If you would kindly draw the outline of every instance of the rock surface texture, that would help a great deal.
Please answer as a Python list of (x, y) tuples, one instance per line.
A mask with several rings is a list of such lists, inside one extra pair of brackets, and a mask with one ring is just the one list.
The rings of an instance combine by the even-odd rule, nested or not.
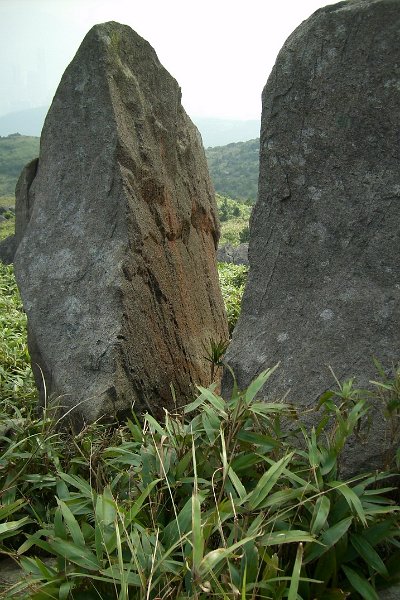
[(194, 384), (210, 384), (210, 366), (203, 356), (210, 339), (227, 338), (226, 319), (216, 271), (216, 248), (219, 236), (217, 211), (200, 136), (181, 106), (181, 93), (178, 84), (161, 65), (152, 47), (128, 27), (114, 22), (94, 26), (85, 38), (61, 81), (43, 128), (39, 161), (35, 177), (26, 187), (25, 211), (16, 231), (25, 231), (15, 256), (15, 270), (28, 318), (29, 345), (35, 374), (44, 402), (43, 373), (48, 395), (57, 398), (66, 411), (74, 406), (74, 414), (87, 421), (128, 411), (133, 404), (138, 413), (149, 410), (158, 415), (174, 407), (170, 385), (174, 388), (178, 404), (193, 393)]
[[(250, 272), (241, 315), (226, 360), (236, 372), (240, 386), (245, 387), (260, 371), (281, 361), (280, 368), (267, 387), (276, 398), (290, 389), (289, 399), (303, 407), (312, 407), (325, 390), (336, 386), (328, 365), (340, 381), (355, 375), (361, 387), (377, 377), (372, 360), (373, 354), (389, 369), (398, 363), (400, 356), (400, 197), (400, 46), (397, 39), (400, 26), (399, 2), (391, 0), (355, 0), (325, 7), (317, 11), (290, 36), (281, 51), (263, 93), (259, 197), (251, 219), (249, 256)], [(349, 469), (371, 469), (383, 463), (386, 445), (390, 445), (383, 418), (375, 418), (366, 444), (348, 453)], [(222, 389), (228, 394), (230, 383), (226, 373)]]
[(231, 263), (237, 265), (248, 265), (248, 243), (242, 243), (235, 247), (230, 244), (227, 244), (219, 247), (217, 253), (217, 258), (218, 262), (222, 262)]

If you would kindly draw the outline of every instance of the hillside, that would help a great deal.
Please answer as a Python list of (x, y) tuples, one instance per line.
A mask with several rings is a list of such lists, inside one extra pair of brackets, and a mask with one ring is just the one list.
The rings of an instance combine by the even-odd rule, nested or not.
[(15, 191), (15, 186), (22, 169), (27, 163), (39, 154), (39, 137), (24, 136), (17, 134), (13, 134), (6, 137), (0, 137), (0, 196), (13, 196)]
[(257, 194), (259, 162), (259, 138), (245, 142), (233, 143), (223, 146), (206, 149), (206, 155), (211, 176), (217, 193), (254, 204), (256, 200)]

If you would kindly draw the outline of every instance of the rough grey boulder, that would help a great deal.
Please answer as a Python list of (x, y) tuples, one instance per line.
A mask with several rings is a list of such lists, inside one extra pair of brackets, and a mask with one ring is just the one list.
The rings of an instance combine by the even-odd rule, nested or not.
[(63, 76), (44, 124), (38, 168), (32, 183), (27, 176), (25, 209), (17, 212), (17, 232), (24, 231), (15, 259), (16, 276), (28, 317), (28, 340), (36, 379), (45, 402), (44, 378), (48, 397), (57, 397), (64, 410), (74, 409), (75, 417), (88, 421), (129, 411), (132, 404), (138, 413), (148, 409), (158, 416), (175, 407), (171, 387), (179, 404), (192, 395), (195, 384), (210, 384), (210, 366), (205, 358), (208, 341), (227, 337), (227, 327), (216, 267), (216, 250), (219, 234), (217, 211), (200, 136), (182, 107), (180, 87), (160, 63), (152, 47), (127, 26), (112, 22), (92, 27)]
[[(375, 355), (389, 371), (400, 359), (400, 145), (400, 46), (397, 39), (400, 26), (399, 2), (390, 0), (354, 0), (321, 8), (296, 29), (283, 46), (263, 93), (259, 197), (251, 219), (249, 256), (250, 272), (242, 306), (242, 312), (226, 360), (236, 372), (240, 386), (245, 387), (263, 369), (281, 361), (280, 369), (268, 385), (272, 396), (277, 397), (291, 389), (289, 399), (303, 407), (313, 407), (322, 393), (336, 384), (328, 365), (340, 381), (355, 375), (361, 387), (376, 376), (372, 359)], [(359, 470), (382, 466), (386, 446), (391, 445), (383, 418), (374, 417), (372, 430), (365, 444), (348, 451), (348, 468)], [(223, 393), (229, 393), (229, 373), (224, 376)]]
[(17, 248), (24, 235), (32, 214), (35, 199), (34, 192), (31, 187), (37, 173), (39, 159), (35, 158), (26, 165), (22, 171), (16, 186), (15, 193), (16, 202), (15, 207), (16, 220), (15, 229), (15, 242)]
[(219, 247), (217, 253), (217, 261), (222, 262), (231, 263), (237, 265), (248, 265), (248, 243), (242, 243), (237, 246), (233, 246), (229, 243)]
[(11, 235), (0, 241), (0, 261), (6, 264), (12, 264), (16, 250), (16, 242), (15, 235)]
[(379, 600), (399, 600), (400, 596), (400, 584), (398, 584), (390, 587), (384, 590), (379, 591), (378, 594)]
[(9, 236), (0, 242), (0, 259), (3, 263), (8, 264), (12, 263), (14, 259), (15, 253), (23, 236), (32, 212), (34, 200), (34, 196), (29, 194), (30, 187), (36, 175), (38, 164), (37, 158), (29, 162), (22, 171), (17, 183), (15, 191), (16, 200), (15, 209), (12, 207), (5, 209), (16, 213), (16, 231), (14, 235)]

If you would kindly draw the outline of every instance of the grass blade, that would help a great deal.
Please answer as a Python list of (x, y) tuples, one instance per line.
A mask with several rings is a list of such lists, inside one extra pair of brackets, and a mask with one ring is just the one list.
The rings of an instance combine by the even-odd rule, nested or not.
[(297, 594), (299, 585), (303, 554), (303, 544), (300, 542), (297, 550), (296, 557), (293, 569), (289, 591), (288, 596), (288, 600), (297, 600)]

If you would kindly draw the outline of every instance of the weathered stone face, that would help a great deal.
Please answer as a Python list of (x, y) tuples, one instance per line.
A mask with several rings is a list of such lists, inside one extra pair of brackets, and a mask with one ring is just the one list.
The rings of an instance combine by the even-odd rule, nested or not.
[(88, 420), (125, 411), (134, 403), (136, 412), (149, 410), (158, 415), (173, 407), (170, 385), (174, 386), (177, 402), (184, 402), (198, 383), (209, 385), (210, 367), (204, 357), (210, 339), (227, 338), (227, 324), (218, 281), (215, 258), (219, 229), (216, 206), (200, 136), (181, 106), (180, 86), (160, 64), (152, 47), (127, 26), (109, 22), (92, 28), (62, 78), (43, 128), (38, 170), (28, 193), (35, 200), (31, 216), (15, 258), (15, 270), (28, 318), (31, 356), (39, 386), (42, 368), (49, 394), (61, 397), (62, 404)]
[[(388, 369), (400, 359), (400, 172), (399, 168), (400, 88), (399, 2), (390, 0), (355, 0), (319, 9), (291, 35), (282, 49), (263, 93), (259, 197), (251, 219), (250, 272), (243, 303), (243, 310), (226, 359), (236, 372), (240, 386), (245, 387), (263, 369), (281, 361), (281, 368), (267, 386), (276, 397), (291, 389), (289, 399), (303, 407), (312, 407), (325, 390), (336, 386), (329, 365), (340, 381), (356, 375), (361, 386), (376, 377), (372, 360), (374, 354)], [(350, 468), (372, 468), (383, 461), (382, 454), (387, 441), (384, 421), (376, 418), (366, 446), (358, 449)], [(224, 386), (227, 393), (229, 385), (227, 373)]]

